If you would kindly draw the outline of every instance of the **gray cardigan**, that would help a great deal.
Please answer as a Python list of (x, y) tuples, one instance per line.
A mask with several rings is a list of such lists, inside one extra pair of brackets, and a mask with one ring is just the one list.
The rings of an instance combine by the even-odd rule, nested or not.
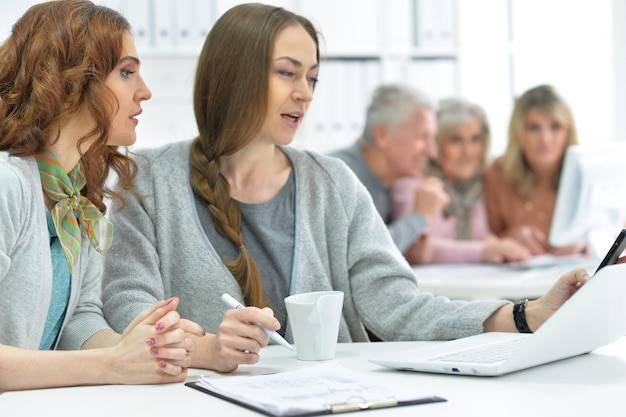
[[(395, 246), (367, 191), (348, 167), (340, 159), (287, 147), (281, 148), (292, 161), (296, 183), (296, 224), (294, 253), (285, 255), (294, 258), (289, 294), (334, 289), (345, 293), (339, 341), (368, 341), (364, 325), (383, 340), (440, 340), (457, 338), (483, 332), (483, 321), (507, 301), (463, 302), (420, 292), (413, 271)], [(241, 292), (235, 280), (222, 263), (200, 226), (189, 181), (189, 142), (181, 142), (138, 152), (139, 173), (136, 183), (137, 196), (128, 195), (125, 208), (113, 207), (109, 214), (116, 228), (116, 237), (105, 263), (103, 290), (105, 316), (114, 329), (121, 330), (140, 312), (159, 300), (175, 295), (182, 299), (178, 310), (182, 317), (196, 321), (208, 332), (215, 333), (227, 308), (219, 297), (226, 291), (241, 301)], [(291, 331), (287, 329), (286, 338), (292, 342)]]
[[(27, 349), (38, 349), (42, 336), (51, 299), (52, 279), (52, 266), (49, 237), (42, 189), (36, 159), (11, 157), (5, 151), (0, 153), (0, 343)], [(84, 237), (82, 241), (81, 253), (71, 278), (71, 290), (68, 307), (57, 344), (58, 349), (79, 349), (86, 340), (101, 329), (109, 329), (101, 310), (101, 288), (102, 256), (91, 247), (88, 239)]]

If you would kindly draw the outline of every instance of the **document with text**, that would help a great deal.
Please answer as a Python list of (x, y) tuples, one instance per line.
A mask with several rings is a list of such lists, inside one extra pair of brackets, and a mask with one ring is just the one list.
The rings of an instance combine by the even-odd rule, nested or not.
[(202, 377), (199, 381), (186, 384), (189, 386), (270, 416), (286, 416), (319, 415), (379, 408), (446, 401), (444, 399), (420, 390), (414, 386), (402, 385), (385, 380), (384, 376), (352, 371), (335, 362), (269, 375), (245, 376), (235, 376), (223, 378)]

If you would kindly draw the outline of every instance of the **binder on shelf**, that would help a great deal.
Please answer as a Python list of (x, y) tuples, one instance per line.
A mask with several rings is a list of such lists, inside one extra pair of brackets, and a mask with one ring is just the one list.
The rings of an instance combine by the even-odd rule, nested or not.
[(386, 52), (400, 53), (401, 54), (411, 50), (414, 45), (412, 41), (416, 36), (412, 33), (415, 29), (413, 16), (414, 14), (411, 2), (407, 1), (390, 1), (385, 3), (383, 10), (384, 16), (384, 24), (382, 34), (384, 34), (383, 45)]
[(196, 382), (191, 382), (184, 384), (189, 387), (255, 411), (267, 416), (316, 416), (360, 411), (374, 409), (442, 402), (447, 400), (437, 396), (418, 392), (414, 386), (408, 387), (404, 384), (395, 384), (391, 381), (381, 381), (381, 376), (352, 371), (334, 362), (323, 365), (313, 366), (274, 374), (253, 376), (245, 375), (212, 378), (204, 377)]
[(367, 106), (370, 98), (366, 94), (366, 90), (364, 78), (365, 68), (366, 62), (359, 60), (357, 61), (349, 61), (345, 63), (346, 67), (345, 81), (347, 93), (347, 99), (342, 111), (346, 117), (346, 133), (343, 141), (350, 144), (362, 135)]
[(217, 18), (215, 9), (216, 5), (215, 2), (211, 2), (204, 0), (194, 0), (194, 16), (195, 24), (193, 30), (191, 42), (199, 52), (204, 43), (210, 29)]
[(174, 32), (173, 37), (173, 43), (178, 50), (187, 51), (196, 51), (195, 36), (196, 31), (195, 26), (197, 22), (195, 16), (196, 11), (195, 8), (195, 0), (177, 0), (175, 6), (172, 10), (174, 17), (174, 23), (173, 28)]
[(324, 72), (327, 82), (326, 86), (331, 94), (330, 98), (325, 104), (327, 113), (326, 115), (329, 127), (329, 136), (325, 139), (330, 141), (329, 144), (350, 143), (355, 139), (350, 137), (347, 128), (350, 109), (349, 103), (353, 99), (347, 89), (346, 77), (347, 71), (347, 62), (338, 60), (327, 63)]
[(456, 0), (440, 0), (439, 3), (440, 12), (439, 10), (438, 32), (437, 30), (438, 38), (438, 45), (441, 50), (453, 50), (456, 46), (456, 13), (457, 7)]
[(426, 61), (418, 60), (414, 60), (409, 63), (408, 69), (407, 82), (417, 88), (423, 91), (431, 97), (436, 100), (455, 96), (457, 89), (457, 65), (454, 60), (446, 59), (435, 59)]
[(131, 25), (136, 47), (140, 53), (146, 50), (150, 50), (153, 48), (154, 44), (151, 16), (151, 5), (149, 0), (124, 0), (119, 4), (125, 16)]
[(432, 51), (444, 53), (453, 50), (456, 45), (456, 20), (457, 0), (415, 0), (415, 45), (417, 49), (425, 52)]
[(431, 50), (437, 48), (437, 30), (436, 26), (437, 18), (437, 0), (416, 0), (415, 15), (415, 44), (418, 49), (423, 50)]
[(154, 37), (156, 50), (161, 51), (171, 51), (175, 44), (175, 38), (176, 34), (175, 25), (175, 5), (169, 0), (163, 0), (153, 2), (154, 12)]

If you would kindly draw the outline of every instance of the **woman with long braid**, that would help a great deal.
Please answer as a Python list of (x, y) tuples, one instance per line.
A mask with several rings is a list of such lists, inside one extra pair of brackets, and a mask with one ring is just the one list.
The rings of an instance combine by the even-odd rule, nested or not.
[[(461, 302), (420, 292), (414, 274), (392, 240), (367, 191), (341, 160), (290, 146), (312, 100), (320, 68), (318, 35), (308, 20), (283, 9), (259, 4), (242, 4), (229, 9), (213, 26), (200, 53), (194, 88), (194, 106), (199, 135), (196, 139), (139, 152), (135, 195), (129, 195), (126, 206), (110, 213), (118, 233), (106, 265), (103, 291), (105, 315), (115, 328), (122, 329), (137, 312), (172, 293), (181, 296), (180, 316), (197, 322), (210, 333), (196, 339), (197, 348), (192, 354), (192, 366), (229, 372), (239, 365), (256, 363), (269, 338), (255, 322), (277, 331), (292, 341), (283, 299), (290, 294), (333, 289), (345, 292), (338, 341), (369, 341), (367, 329), (383, 340), (434, 340), (451, 339), (487, 331), (516, 331), (510, 301)], [(587, 280), (583, 269), (568, 272), (543, 298), (529, 302), (526, 311), (527, 325), (534, 331)], [(251, 306), (230, 311), (220, 298), (226, 292)]]

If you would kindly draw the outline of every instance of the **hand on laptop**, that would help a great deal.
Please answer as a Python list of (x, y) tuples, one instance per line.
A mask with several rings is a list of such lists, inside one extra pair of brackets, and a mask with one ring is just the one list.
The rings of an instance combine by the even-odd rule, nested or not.
[[(577, 268), (564, 274), (541, 298), (528, 302), (525, 311), (526, 322), (531, 331), (535, 331), (549, 318), (583, 285), (587, 282), (590, 276), (584, 268)], [(506, 332), (516, 332), (517, 330), (513, 318), (513, 304), (507, 304), (496, 311), (484, 322), (483, 327), (485, 332), (493, 331)], [(626, 263), (626, 259), (622, 261)]]
[(535, 331), (555, 312), (583, 285), (587, 282), (590, 276), (584, 268), (577, 268), (566, 273), (539, 299), (529, 302), (526, 309), (526, 316), (527, 322), (531, 330)]

